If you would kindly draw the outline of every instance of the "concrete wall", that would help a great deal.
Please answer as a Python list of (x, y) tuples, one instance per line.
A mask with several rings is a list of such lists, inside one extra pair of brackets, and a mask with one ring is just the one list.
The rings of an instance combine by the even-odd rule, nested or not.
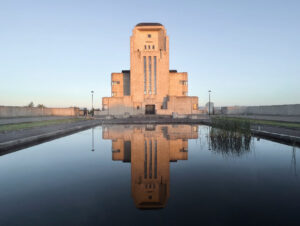
[(24, 117), (45, 116), (78, 116), (79, 114), (79, 109), (77, 108), (47, 108), (27, 107), (6, 106), (0, 106), (0, 117), (4, 118), (15, 117)]
[(198, 105), (198, 97), (186, 96), (171, 96), (167, 102), (167, 109), (160, 109), (163, 104), (162, 102), (158, 102), (154, 99), (148, 99), (147, 102), (133, 102), (131, 96), (126, 96), (122, 97), (117, 97), (103, 98), (103, 105), (104, 107), (102, 111), (96, 115), (115, 115), (113, 116), (122, 115), (144, 115), (145, 113), (146, 104), (155, 105), (156, 115), (172, 115), (173, 112), (180, 114), (199, 114)]
[(237, 114), (246, 115), (273, 115), (296, 116), (300, 115), (300, 104), (293, 104), (291, 105), (280, 105), (260, 106), (238, 106), (222, 107), (221, 110), (222, 114), (233, 114), (239, 115)]
[(124, 90), (123, 89), (123, 73), (112, 73), (111, 75), (111, 79), (112, 85), (111, 83), (112, 95), (114, 97), (123, 97)]
[(188, 80), (188, 76), (186, 72), (181, 72), (183, 73), (169, 73), (169, 96), (187, 96), (188, 90), (188, 86), (187, 82)]

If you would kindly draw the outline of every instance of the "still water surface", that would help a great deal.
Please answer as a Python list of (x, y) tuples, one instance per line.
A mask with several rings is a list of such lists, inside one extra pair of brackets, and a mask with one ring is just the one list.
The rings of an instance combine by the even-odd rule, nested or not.
[(273, 142), (262, 139), (252, 138), (249, 148), (220, 148), (209, 139), (209, 126), (175, 125), (143, 125), (98, 127), (12, 153), (0, 157), (0, 225), (185, 225), (194, 223), (205, 225), (300, 225), (300, 171), (296, 164), (300, 161), (299, 148)]

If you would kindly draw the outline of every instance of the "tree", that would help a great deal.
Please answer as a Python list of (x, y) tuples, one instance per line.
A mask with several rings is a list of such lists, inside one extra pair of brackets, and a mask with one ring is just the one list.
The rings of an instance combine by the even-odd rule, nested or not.
[(46, 107), (42, 104), (38, 104), (37, 107), (40, 108), (44, 108)]
[(32, 101), (26, 106), (30, 107), (34, 107), (34, 103)]

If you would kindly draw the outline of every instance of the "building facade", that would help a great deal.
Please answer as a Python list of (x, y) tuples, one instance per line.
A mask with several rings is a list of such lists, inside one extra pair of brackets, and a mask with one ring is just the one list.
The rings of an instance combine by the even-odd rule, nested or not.
[(102, 101), (102, 109), (110, 115), (131, 114), (129, 115), (146, 114), (154, 114), (169, 115), (175, 112), (179, 114), (198, 114), (198, 97), (194, 97), (188, 96), (188, 76), (186, 72), (179, 73), (175, 70), (169, 70), (169, 38), (166, 33), (164, 26), (158, 23), (140, 23), (135, 26), (130, 41), (130, 70), (124, 70), (120, 73), (112, 73), (111, 78), (111, 97), (104, 97)]

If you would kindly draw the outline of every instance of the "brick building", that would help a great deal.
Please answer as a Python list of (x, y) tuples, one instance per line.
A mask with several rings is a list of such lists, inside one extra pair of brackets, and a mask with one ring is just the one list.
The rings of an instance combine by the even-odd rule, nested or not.
[(169, 70), (169, 38), (166, 33), (164, 26), (158, 23), (140, 23), (135, 26), (130, 41), (130, 70), (124, 70), (120, 73), (112, 73), (111, 78), (111, 97), (104, 97), (102, 101), (103, 109), (107, 114), (114, 115), (121, 115), (126, 113), (131, 115), (144, 114), (152, 114), (169, 115), (175, 112), (179, 114), (194, 114), (198, 113), (198, 97), (194, 97), (188, 96), (188, 76), (186, 72), (178, 72), (175, 70)]

